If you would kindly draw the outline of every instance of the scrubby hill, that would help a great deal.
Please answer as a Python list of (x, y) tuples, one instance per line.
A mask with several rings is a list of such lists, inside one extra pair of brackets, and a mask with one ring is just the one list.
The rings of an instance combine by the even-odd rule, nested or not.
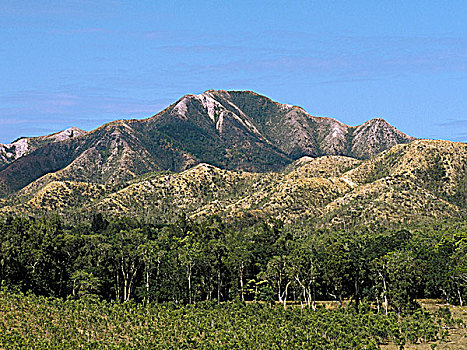
[(466, 211), (465, 196), (467, 145), (445, 141), (420, 140), (410, 144), (399, 145), (368, 160), (358, 160), (344, 156), (303, 157), (293, 163), (281, 172), (255, 173), (222, 169), (203, 163), (180, 173), (150, 173), (119, 186), (109, 184), (105, 185), (73, 181), (54, 181), (36, 188), (31, 185), (22, 190), (3, 207), (2, 212), (38, 213), (46, 209), (65, 213), (69, 212), (92, 213), (99, 212), (168, 220), (178, 213), (185, 213), (190, 216), (199, 218), (217, 214), (234, 221), (252, 220), (256, 218), (275, 217), (287, 222), (308, 220), (319, 226), (349, 226), (376, 223), (405, 222), (417, 222), (463, 218)]

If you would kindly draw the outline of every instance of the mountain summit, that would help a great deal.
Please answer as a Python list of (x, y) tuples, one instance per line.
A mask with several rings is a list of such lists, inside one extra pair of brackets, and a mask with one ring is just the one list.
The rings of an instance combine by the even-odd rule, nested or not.
[[(203, 162), (228, 170), (244, 170), (258, 172), (280, 170), (303, 156), (341, 155), (361, 159), (369, 158), (397, 144), (410, 142), (415, 139), (404, 134), (381, 119), (373, 119), (359, 126), (351, 127), (331, 118), (313, 117), (299, 107), (275, 102), (266, 97), (250, 91), (239, 91), (210, 90), (198, 95), (187, 95), (153, 117), (142, 120), (120, 120), (106, 124), (86, 134), (78, 129), (70, 132), (65, 131), (40, 139), (25, 151), (19, 143), (26, 143), (22, 139), (10, 145), (3, 145), (3, 153), (11, 155), (3, 157), (0, 166), (0, 196), (17, 191), (31, 183), (46, 184), (52, 181), (67, 180), (112, 184), (128, 180), (150, 171), (169, 170), (179, 172)], [(13, 145), (16, 152), (11, 153)]]
[(65, 130), (49, 135), (29, 138), (25, 137), (20, 138), (9, 144), (0, 144), (0, 168), (27, 154), (48, 143), (60, 141), (79, 136), (85, 134), (86, 132), (76, 127), (72, 127)]

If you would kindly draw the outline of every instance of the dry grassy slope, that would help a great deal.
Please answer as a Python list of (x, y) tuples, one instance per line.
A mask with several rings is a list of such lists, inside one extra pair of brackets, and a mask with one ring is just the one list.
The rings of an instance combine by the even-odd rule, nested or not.
[[(177, 212), (184, 212), (194, 217), (218, 214), (232, 218), (241, 218), (251, 214), (255, 216), (273, 216), (289, 221), (306, 218), (313, 219), (317, 225), (331, 225), (335, 226), (404, 221), (419, 221), (459, 217), (465, 213), (465, 201), (459, 201), (466, 192), (465, 184), (467, 155), (467, 144), (442, 141), (419, 140), (407, 145), (399, 145), (369, 160), (361, 161), (341, 156), (327, 156), (318, 158), (302, 157), (280, 173), (254, 173), (223, 170), (207, 164), (200, 164), (181, 173), (147, 175), (133, 180), (123, 189), (116, 191), (109, 186), (65, 181), (53, 181), (53, 174), (47, 175), (49, 182), (37, 187), (31, 185), (21, 192), (24, 204), (22, 210), (81, 208), (86, 211), (133, 215), (161, 215), (167, 217)], [(2, 209), (8, 211), (11, 207)]]
[(398, 145), (365, 162), (344, 174), (342, 178), (354, 184), (354, 190), (328, 204), (323, 210), (323, 216), (319, 219), (320, 223), (327, 225), (350, 224), (367, 224), (373, 222), (381, 222), (437, 220), (447, 218), (455, 218), (465, 214), (467, 144), (446, 141), (418, 140), (409, 144)]
[(265, 175), (245, 172), (236, 172), (220, 169), (203, 163), (181, 173), (157, 176), (138, 182), (110, 195), (93, 205), (93, 209), (111, 213), (130, 213), (150, 211), (154, 213), (162, 213), (183, 211), (189, 213), (208, 203), (218, 203), (222, 208), (231, 198), (240, 197), (246, 193), (253, 192), (264, 183), (277, 176), (276, 174)]
[(254, 173), (227, 171), (205, 164), (201, 164), (179, 174), (171, 174), (145, 179), (108, 196), (92, 206), (98, 210), (116, 213), (130, 213), (150, 211), (164, 213), (171, 211), (184, 211), (196, 217), (221, 213), (227, 216), (236, 216), (242, 213), (253, 211), (262, 216), (271, 215), (283, 218), (297, 218), (303, 215), (318, 215), (322, 206), (351, 189), (347, 183), (334, 177), (342, 174), (345, 170), (361, 162), (347, 157), (330, 156), (316, 159), (303, 158), (294, 163), (287, 173)]
[(67, 207), (73, 207), (86, 204), (103, 196), (106, 192), (108, 190), (106, 185), (80, 182), (62, 181), (64, 182), (52, 182), (48, 184), (38, 192), (27, 202), (25, 206), (33, 209), (48, 210), (55, 210)]
[(298, 177), (304, 176), (309, 177), (321, 177), (325, 178), (332, 177), (336, 177), (340, 176), (347, 171), (356, 167), (363, 162), (354, 158), (342, 156), (325, 156), (314, 158), (308, 156), (304, 156), (293, 163), (284, 170), (291, 177), (295, 176)]
[(15, 202), (4, 200), (4, 206), (1, 206), (0, 213), (7, 214), (33, 214), (35, 213), (42, 214), (49, 211), (62, 212), (72, 208), (80, 208), (88, 206), (94, 201), (106, 195), (111, 191), (111, 187), (107, 185), (83, 182), (65, 181), (53, 181), (48, 183), (32, 194), (24, 194), (15, 198)]
[(227, 216), (241, 216), (246, 213), (250, 212), (260, 217), (274, 216), (288, 222), (304, 217), (313, 217), (320, 216), (322, 212), (321, 208), (331, 201), (345, 194), (350, 188), (346, 183), (338, 179), (312, 178), (291, 178), (287, 177), (253, 194), (243, 198), (236, 202), (227, 206), (222, 212)]
[(223, 208), (209, 204), (198, 211), (193, 215), (197, 216), (221, 212), (227, 216), (236, 216), (240, 217), (250, 212), (259, 217), (273, 216), (286, 221), (292, 221), (301, 217), (315, 217), (321, 215), (323, 207), (330, 202), (348, 192), (351, 188), (348, 183), (336, 177), (341, 175), (347, 170), (354, 167), (362, 161), (342, 156), (328, 156), (313, 158), (305, 156), (296, 161), (288, 167), (284, 173), (266, 186), (262, 186), (259, 190), (235, 201)]
[(374, 182), (362, 185), (331, 202), (322, 209), (322, 216), (317, 219), (319, 223), (326, 226), (365, 225), (372, 223), (383, 223), (405, 221), (426, 221), (460, 217), (461, 213), (458, 207), (442, 199), (407, 179), (387, 177)]
[(409, 144), (398, 145), (361, 164), (359, 167), (349, 171), (347, 175), (350, 179), (358, 184), (368, 183), (386, 177), (404, 177), (437, 194), (451, 196), (462, 190), (459, 186), (465, 182), (467, 166), (467, 144), (463, 143), (446, 141), (422, 140), (417, 140)]

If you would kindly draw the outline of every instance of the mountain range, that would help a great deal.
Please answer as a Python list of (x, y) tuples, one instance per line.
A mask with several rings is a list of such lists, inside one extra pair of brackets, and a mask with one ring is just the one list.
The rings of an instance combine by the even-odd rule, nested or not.
[(344, 155), (361, 159), (368, 158), (399, 143), (407, 143), (414, 139), (397, 130), (381, 119), (373, 119), (357, 127), (349, 127), (334, 119), (309, 116), (302, 108), (274, 102), (268, 98), (252, 92), (234, 91), (208, 91), (199, 95), (187, 95), (153, 117), (142, 120), (120, 120), (109, 123), (93, 131), (86, 133), (76, 128), (48, 136), (36, 138), (25, 138), (1, 147), (2, 160), (0, 171), (0, 195), (9, 195), (47, 174), (54, 179), (88, 181), (100, 183), (116, 183), (128, 180), (150, 171), (168, 170), (178, 172), (203, 162), (225, 169), (261, 172), (281, 170), (301, 156)]
[(334, 119), (311, 116), (300, 107), (279, 103), (250, 91), (216, 91), (210, 90), (198, 95), (187, 95), (151, 118), (140, 120), (117, 120), (90, 132), (73, 128), (48, 136), (20, 139), (8, 145), (0, 145), (0, 212), (5, 213), (38, 213), (42, 211), (77, 212), (93, 212), (168, 217), (179, 211), (195, 217), (217, 214), (243, 220), (260, 217), (274, 216), (287, 221), (310, 219), (321, 225), (341, 225), (384, 221), (419, 220), (425, 218), (457, 218), (463, 215), (465, 204), (466, 144), (443, 141), (417, 140), (399, 131), (382, 119), (377, 118), (355, 127), (348, 126)]

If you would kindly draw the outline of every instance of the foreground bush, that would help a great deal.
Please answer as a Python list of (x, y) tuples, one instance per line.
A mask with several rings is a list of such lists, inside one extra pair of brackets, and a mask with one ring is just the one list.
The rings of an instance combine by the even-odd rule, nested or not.
[(28, 348), (79, 349), (135, 349), (140, 348), (163, 349), (260, 349), (375, 349), (386, 343), (399, 344), (434, 341), (442, 334), (438, 320), (427, 312), (419, 311), (410, 316), (400, 317), (393, 313), (386, 315), (368, 309), (357, 312), (352, 308), (329, 310), (322, 307), (314, 311), (310, 308), (271, 306), (265, 304), (203, 303), (181, 307), (174, 304), (157, 304), (145, 306), (141, 304), (76, 300), (64, 300), (0, 292), (0, 348), (9, 349)]

